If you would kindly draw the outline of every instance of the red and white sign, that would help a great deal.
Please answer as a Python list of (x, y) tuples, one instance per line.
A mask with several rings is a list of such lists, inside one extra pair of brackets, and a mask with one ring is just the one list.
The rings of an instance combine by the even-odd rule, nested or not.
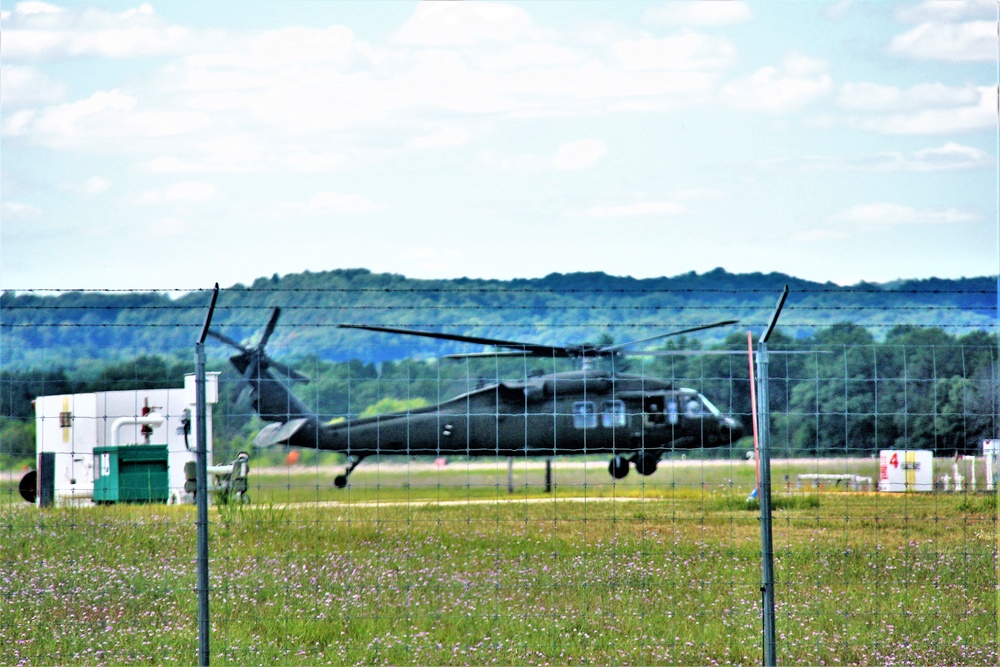
[(879, 478), (879, 490), (886, 492), (933, 491), (933, 453), (929, 450), (881, 450), (880, 455)]

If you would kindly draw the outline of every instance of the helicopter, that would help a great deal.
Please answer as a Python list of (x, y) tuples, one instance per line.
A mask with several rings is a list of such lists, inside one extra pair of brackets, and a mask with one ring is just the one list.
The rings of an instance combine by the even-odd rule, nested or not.
[(556, 346), (402, 328), (340, 323), (339, 328), (432, 338), (502, 348), (496, 351), (446, 355), (446, 358), (495, 357), (534, 357), (579, 359), (581, 370), (527, 376), (524, 380), (498, 382), (458, 395), (437, 405), (371, 417), (325, 422), (288, 388), (291, 381), (308, 381), (305, 375), (268, 357), (264, 349), (275, 329), (281, 310), (275, 307), (258, 343), (250, 348), (212, 329), (207, 333), (239, 351), (229, 359), (248, 389), (251, 407), (267, 423), (254, 439), (257, 446), (283, 445), (339, 452), (347, 456), (346, 469), (333, 480), (336, 488), (345, 488), (351, 473), (366, 457), (378, 455), (536, 457), (609, 454), (608, 472), (616, 481), (625, 478), (633, 467), (641, 475), (653, 475), (662, 456), (670, 450), (728, 446), (740, 439), (744, 431), (740, 421), (721, 412), (707, 397), (692, 388), (676, 387), (671, 381), (594, 368), (594, 360), (619, 358), (628, 354), (656, 355), (668, 352), (655, 350), (629, 352), (627, 348), (668, 337), (729, 325), (736, 321), (718, 322), (618, 344), (584, 344)]

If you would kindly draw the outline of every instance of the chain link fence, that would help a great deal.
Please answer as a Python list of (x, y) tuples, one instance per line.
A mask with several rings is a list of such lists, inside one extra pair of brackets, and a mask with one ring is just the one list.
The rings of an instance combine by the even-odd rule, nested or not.
[[(755, 466), (746, 331), (764, 327), (775, 293), (749, 290), (690, 292), (713, 307), (672, 304), (677, 294), (620, 290), (396, 289), (372, 290), (223, 290), (214, 327), (225, 340), (209, 345), (209, 427), (212, 455), (209, 561), (211, 661), (217, 664), (684, 664), (759, 664), (762, 659), (761, 538)], [(770, 342), (768, 393), (778, 663), (785, 664), (997, 664), (997, 366), (995, 293), (970, 296), (994, 304), (973, 312), (956, 309), (947, 293), (910, 293), (920, 304), (857, 305), (867, 292), (830, 290), (792, 296)], [(78, 301), (41, 293), (5, 294), (1, 320), (0, 545), (2, 665), (184, 663), (198, 661), (195, 516), (187, 463), (194, 460), (193, 346), (208, 301), (203, 292), (166, 302), (149, 294), (80, 293)], [(449, 339), (340, 328), (345, 323), (446, 333)], [(623, 347), (624, 342), (731, 320), (741, 323)], [(467, 335), (513, 346), (471, 344)]]

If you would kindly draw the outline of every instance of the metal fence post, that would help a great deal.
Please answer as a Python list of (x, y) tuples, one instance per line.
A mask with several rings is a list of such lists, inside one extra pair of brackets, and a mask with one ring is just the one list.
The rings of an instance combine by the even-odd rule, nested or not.
[(779, 299), (766, 331), (762, 335), (758, 343), (757, 362), (757, 395), (759, 427), (759, 494), (762, 553), (762, 597), (764, 660), (765, 667), (774, 667), (776, 662), (775, 602), (771, 494), (769, 406), (769, 366), (767, 341), (773, 331), (789, 291), (787, 284)]
[(208, 510), (207, 456), (206, 379), (205, 341), (218, 296), (219, 286), (216, 282), (211, 303), (200, 336), (195, 348), (196, 422), (196, 460), (197, 552), (196, 562), (197, 578), (199, 652), (199, 664), (203, 667), (208, 667), (210, 660), (209, 583)]
[(776, 666), (774, 577), (772, 523), (770, 455), (769, 446), (769, 406), (768, 385), (769, 377), (767, 344), (764, 340), (758, 344), (757, 361), (758, 405), (760, 426), (759, 431), (759, 464), (760, 472), (759, 495), (762, 553), (762, 586), (763, 602), (764, 666), (769, 667)]

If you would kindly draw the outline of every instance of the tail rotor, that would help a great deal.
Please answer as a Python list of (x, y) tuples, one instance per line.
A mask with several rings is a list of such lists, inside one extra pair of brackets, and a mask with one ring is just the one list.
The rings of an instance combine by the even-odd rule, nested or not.
[(275, 330), (281, 312), (281, 308), (275, 307), (258, 343), (252, 347), (248, 347), (226, 335), (214, 330), (208, 330), (209, 335), (241, 352), (230, 359), (233, 364), (242, 375), (237, 385), (240, 398), (246, 390), (253, 387), (253, 383), (260, 381), (265, 371), (271, 369), (290, 381), (308, 382), (309, 378), (285, 364), (275, 361), (266, 354), (265, 347)]

